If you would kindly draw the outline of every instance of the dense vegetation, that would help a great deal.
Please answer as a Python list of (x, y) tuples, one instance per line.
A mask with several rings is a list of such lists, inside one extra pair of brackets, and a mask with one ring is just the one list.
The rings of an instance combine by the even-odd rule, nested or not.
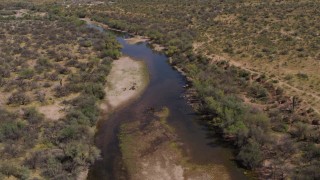
[[(20, 3), (16, 4), (8, 4), (0, 8), (0, 12), (9, 11), (13, 13), (2, 13), (0, 27), (0, 98), (0, 180), (9, 177), (19, 179), (74, 179), (84, 170), (99, 157), (99, 150), (94, 146), (93, 138), (99, 114), (98, 102), (104, 98), (104, 86), (106, 82), (106, 77), (111, 67), (111, 62), (120, 55), (119, 46), (114, 37), (89, 28), (76, 18), (68, 17), (62, 17), (53, 12), (39, 12), (33, 5)], [(25, 14), (21, 17), (16, 15), (22, 12)]]
[[(96, 158), (97, 150), (90, 148), (92, 133), (88, 128), (94, 124), (98, 114), (95, 102), (103, 97), (101, 86), (105, 81), (101, 73), (108, 73), (109, 63), (108, 57), (118, 57), (117, 44), (108, 37), (101, 37), (81, 26), (81, 22), (74, 19), (87, 17), (115, 28), (150, 37), (152, 41), (166, 47), (165, 52), (171, 59), (172, 64), (185, 71), (196, 92), (195, 97), (202, 101), (195, 106), (208, 126), (215, 130), (219, 128), (223, 137), (232, 142), (238, 149), (237, 159), (245, 166), (254, 169), (263, 177), (303, 179), (319, 179), (320, 159), (320, 134), (319, 101), (320, 79), (318, 71), (319, 67), (319, 5), (319, 1), (303, 0), (274, 1), (234, 0), (221, 1), (161, 0), (121, 0), (96, 6), (90, 1), (81, 1), (81, 6), (76, 3), (66, 7), (58, 3), (42, 6), (19, 3), (14, 8), (1, 5), (0, 18), (4, 20), (1, 26), (0, 40), (9, 45), (1, 47), (1, 56), (10, 59), (2, 62), (0, 83), (2, 93), (14, 92), (5, 96), (6, 102), (0, 101), (0, 106), (11, 107), (6, 110), (2, 109), (0, 140), (0, 147), (16, 146), (5, 152), (7, 148), (1, 148), (2, 158), (13, 160), (0, 164), (0, 171), (4, 176), (27, 177), (29, 169), (41, 169), (41, 176), (60, 178), (77, 172), (78, 167), (83, 166)], [(57, 122), (50, 122), (33, 108), (38, 103), (49, 102), (51, 95), (67, 107), (64, 118)], [(28, 9), (38, 16), (27, 15), (22, 21), (16, 21), (17, 9)], [(48, 97), (39, 92), (36, 96), (38, 82), (42, 82), (53, 93)], [(31, 26), (37, 26), (36, 31), (47, 31), (49, 35), (32, 36)], [(59, 49), (56, 39), (77, 44)], [(90, 54), (90, 57), (64, 57), (72, 55), (70, 51)], [(34, 51), (40, 44), (45, 44), (44, 54)], [(25, 153), (28, 146), (34, 153)], [(107, 41), (107, 45), (98, 42), (103, 39)], [(70, 27), (70, 21), (79, 25)], [(14, 162), (26, 166), (14, 166)], [(60, 27), (62, 31), (55, 31), (56, 27)], [(34, 57), (22, 59), (25, 55)], [(31, 63), (32, 59), (37, 59), (36, 63)], [(7, 152), (17, 152), (10, 156)], [(232, 65), (239, 63), (241, 68)], [(22, 36), (13, 36), (19, 32)], [(73, 94), (82, 94), (75, 98)], [(79, 133), (88, 135), (79, 137)], [(18, 157), (25, 157), (22, 162)], [(14, 26), (21, 27), (17, 31)], [(19, 52), (21, 56), (13, 56)], [(34, 140), (24, 144), (29, 139)], [(85, 3), (92, 3), (88, 7)], [(42, 133), (37, 133), (40, 128)]]
[[(196, 91), (195, 96), (201, 100), (201, 104), (196, 106), (208, 126), (219, 127), (224, 138), (232, 141), (239, 150), (237, 157), (240, 162), (249, 168), (256, 169), (262, 177), (290, 177), (299, 179), (305, 176), (315, 180), (320, 177), (319, 170), (319, 116), (314, 101), (308, 101), (309, 96), (308, 92), (318, 92), (319, 78), (314, 67), (319, 56), (319, 25), (317, 21), (319, 17), (319, 2), (315, 1), (185, 1), (149, 1), (135, 0), (134, 2), (122, 1), (93, 7), (83, 6), (77, 6), (77, 16), (82, 17), (89, 17), (96, 21), (104, 23), (112, 27), (147, 36), (154, 42), (165, 46), (167, 55), (171, 57), (171, 63), (186, 72)], [(238, 68), (228, 61), (235, 59), (250, 64), (249, 68)], [(295, 83), (305, 84), (305, 94), (290, 91), (295, 87)], [(74, 9), (65, 9), (62, 13), (68, 16), (74, 13)], [(293, 86), (287, 89), (286, 79), (296, 79), (293, 83), (288, 84)], [(296, 67), (303, 64), (302, 68)]]

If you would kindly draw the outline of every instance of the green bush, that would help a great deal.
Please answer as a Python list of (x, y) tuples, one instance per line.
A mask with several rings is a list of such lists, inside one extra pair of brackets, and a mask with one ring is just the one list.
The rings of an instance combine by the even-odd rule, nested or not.
[(237, 157), (245, 166), (252, 168), (258, 167), (260, 164), (262, 160), (262, 156), (260, 147), (259, 143), (255, 142), (254, 140), (250, 139), (246, 145), (241, 148), (239, 153)]
[(34, 75), (34, 71), (31, 69), (23, 69), (23, 70), (19, 72), (19, 74), (20, 78), (25, 79), (31, 79)]
[(21, 92), (16, 92), (12, 94), (8, 99), (8, 100), (7, 104), (20, 105), (25, 105), (29, 104), (31, 100), (25, 93)]
[(265, 88), (258, 84), (254, 84), (250, 87), (249, 91), (249, 95), (253, 97), (261, 100), (265, 100), (266, 99), (268, 95), (268, 91)]
[(37, 124), (44, 120), (44, 116), (38, 112), (35, 108), (27, 108), (25, 109), (24, 110), (24, 116), (23, 116), (25, 120), (26, 120), (30, 123), (33, 124)]
[(28, 179), (29, 175), (29, 170), (26, 168), (22, 166), (17, 165), (10, 162), (5, 161), (0, 163), (0, 174), (2, 174), (8, 176), (13, 176), (19, 179), (23, 179), (22, 180)]
[(103, 99), (105, 95), (104, 86), (100, 84), (94, 83), (87, 83), (84, 87), (84, 92), (90, 96), (92, 96), (98, 99)]
[(10, 122), (1, 122), (0, 125), (0, 142), (2, 142), (9, 139), (14, 140), (16, 140), (20, 138), (22, 134), (22, 129), (26, 126), (21, 122), (12, 122), (8, 121)]

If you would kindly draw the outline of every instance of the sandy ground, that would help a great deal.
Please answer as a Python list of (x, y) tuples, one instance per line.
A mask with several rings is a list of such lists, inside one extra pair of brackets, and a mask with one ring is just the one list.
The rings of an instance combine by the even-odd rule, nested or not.
[(145, 37), (141, 36), (135, 36), (135, 37), (124, 39), (128, 42), (127, 43), (131, 44), (135, 44), (149, 41), (149, 39)]
[(160, 52), (164, 50), (166, 48), (158, 44), (152, 44), (154, 50)]
[(121, 57), (120, 59), (113, 62), (111, 71), (107, 78), (107, 84), (105, 89), (106, 95), (106, 102), (101, 104), (101, 108), (105, 111), (112, 111), (130, 100), (138, 97), (146, 86), (147, 82), (147, 72), (144, 63), (140, 61), (133, 60), (128, 57)]
[(55, 102), (55, 103), (50, 105), (40, 106), (37, 108), (40, 113), (44, 114), (45, 118), (51, 120), (55, 121), (58, 120), (64, 116), (65, 114), (63, 113), (64, 107), (63, 105), (60, 105), (60, 102)]

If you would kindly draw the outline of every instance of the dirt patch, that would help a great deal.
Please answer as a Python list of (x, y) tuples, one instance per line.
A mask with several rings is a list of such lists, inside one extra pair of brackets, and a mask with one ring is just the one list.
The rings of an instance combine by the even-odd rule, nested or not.
[(106, 95), (106, 102), (101, 104), (101, 108), (106, 111), (113, 110), (117, 108), (126, 102), (135, 98), (142, 93), (143, 89), (147, 86), (148, 76), (146, 68), (142, 61), (135, 61), (128, 57), (121, 57), (120, 59), (113, 62), (111, 71), (107, 79), (107, 84), (105, 89)]
[(58, 120), (63, 117), (65, 116), (63, 115), (65, 115), (63, 111), (64, 111), (64, 106), (59, 103), (60, 102), (55, 102), (55, 103), (50, 105), (40, 106), (38, 107), (38, 111), (43, 114), (44, 114), (45, 118), (50, 120), (54, 120), (54, 121)]

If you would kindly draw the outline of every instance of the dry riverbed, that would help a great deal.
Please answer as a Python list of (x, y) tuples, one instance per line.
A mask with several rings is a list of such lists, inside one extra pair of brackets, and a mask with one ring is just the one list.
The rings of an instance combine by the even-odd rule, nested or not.
[(156, 111), (152, 110), (146, 111), (146, 116), (141, 118), (141, 120), (134, 120), (126, 123), (121, 126), (120, 139), (120, 147), (122, 152), (124, 164), (125, 164), (131, 180), (148, 180), (152, 179), (161, 180), (173, 180), (196, 179), (203, 180), (210, 179), (230, 179), (227, 171), (223, 166), (217, 165), (197, 165), (189, 162), (187, 158), (182, 153), (175, 130), (167, 124), (167, 118), (170, 113), (168, 108), (164, 108)]

